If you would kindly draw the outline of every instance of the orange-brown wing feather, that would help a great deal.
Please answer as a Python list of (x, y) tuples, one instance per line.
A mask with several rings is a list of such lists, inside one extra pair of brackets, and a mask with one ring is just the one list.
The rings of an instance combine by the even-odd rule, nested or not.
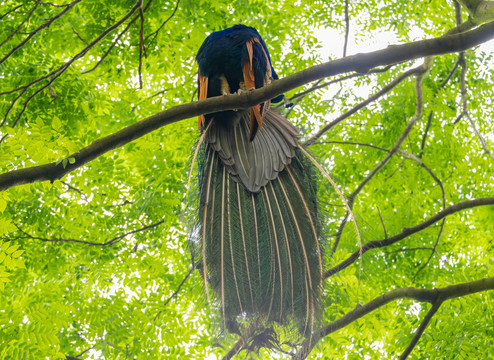
[[(247, 90), (251, 90), (255, 89), (255, 78), (252, 66), (253, 50), (253, 45), (254, 41), (260, 42), (255, 38), (251, 40), (246, 42), (246, 45), (248, 54), (248, 58), (245, 59), (243, 66), (243, 73), (245, 86)], [(256, 134), (258, 129), (262, 128), (262, 118), (260, 110), (260, 105), (255, 106), (251, 108), (249, 140), (251, 142), (254, 138)]]
[[(199, 72), (198, 76), (199, 78), (199, 100), (203, 100), (207, 98), (208, 81), (208, 77), (204, 76)], [(203, 128), (205, 124), (205, 119), (203, 114), (198, 117), (198, 128), (201, 129), (201, 125)]]

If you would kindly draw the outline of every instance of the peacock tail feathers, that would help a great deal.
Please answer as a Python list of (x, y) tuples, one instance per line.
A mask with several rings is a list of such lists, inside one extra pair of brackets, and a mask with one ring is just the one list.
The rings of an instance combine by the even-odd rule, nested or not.
[[(323, 270), (323, 256), (321, 246), (321, 220), (318, 209), (314, 167), (297, 148), (296, 129), (281, 116), (269, 110), (265, 118), (263, 126), (252, 143), (248, 143), (248, 125), (250, 114), (246, 111), (235, 128), (225, 129), (212, 124), (201, 147), (198, 165), (198, 183), (199, 191), (197, 219), (193, 249), (200, 263), (198, 267), (203, 275), (207, 292), (211, 289), (219, 301), (219, 310), (226, 328), (235, 333), (243, 320), (261, 319), (267, 324), (274, 322), (295, 327), (301, 335), (308, 335), (320, 316), (321, 285)], [(273, 151), (274, 143), (277, 151)]]
[[(191, 251), (203, 278), (206, 296), (221, 315), (223, 327), (242, 336), (246, 349), (257, 349), (264, 346), (279, 346), (277, 334), (281, 328), (297, 336), (309, 337), (322, 316), (322, 287), (325, 257), (323, 251), (325, 222), (318, 199), (318, 172), (298, 143), (298, 130), (282, 116), (270, 108), (270, 103), (283, 100), (283, 95), (248, 109), (233, 111), (223, 111), (198, 117), (202, 135), (197, 152), (198, 166), (195, 203), (189, 210), (194, 221), (191, 227)], [(263, 87), (278, 77), (271, 64), (271, 59), (265, 43), (255, 29), (240, 25), (209, 35), (197, 53), (199, 99)]]

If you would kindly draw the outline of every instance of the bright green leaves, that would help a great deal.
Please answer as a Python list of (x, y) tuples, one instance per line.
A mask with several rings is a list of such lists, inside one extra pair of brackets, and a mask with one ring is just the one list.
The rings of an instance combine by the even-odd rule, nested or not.
[[(186, 208), (185, 191), (190, 156), (198, 135), (195, 119), (172, 124), (104, 155), (58, 181), (20, 186), (0, 195), (0, 358), (61, 358), (75, 356), (92, 347), (86, 357), (106, 359), (145, 358), (192, 358), (221, 357), (238, 338), (221, 333), (215, 307), (204, 302), (201, 276), (196, 270), (165, 307), (192, 266), (181, 212)], [(344, 49), (327, 38), (314, 38), (314, 29), (327, 26), (337, 30), (335, 38), (344, 39), (344, 2), (182, 0), (174, 17), (164, 25), (153, 42), (146, 38), (147, 58), (142, 58), (143, 89), (138, 89), (139, 47), (139, 20), (117, 41), (126, 24), (107, 36), (46, 89), (32, 98), (15, 127), (11, 128), (34, 89), (29, 89), (10, 111), (11, 102), (20, 92), (0, 96), (0, 122), (8, 111), (7, 125), (0, 127), (0, 168), (2, 172), (55, 161), (73, 164), (73, 154), (90, 143), (160, 111), (197, 99), (195, 54), (207, 33), (241, 22), (257, 27), (267, 44), (277, 73), (283, 77), (323, 61), (316, 50), (322, 43), (333, 58), (340, 57)], [(324, 321), (334, 321), (360, 305), (394, 288), (443, 286), (494, 275), (492, 206), (450, 215), (435, 249), (440, 229), (439, 223), (390, 247), (365, 253), (363, 259), (326, 281)], [(440, 87), (459, 58), (456, 53), (436, 57), (432, 68), (424, 80), (424, 114), (400, 149), (416, 156), (444, 183), (447, 205), (468, 199), (493, 196), (494, 167), (465, 117), (456, 121), (462, 111), (459, 67), (444, 87)], [(415, 111), (414, 78), (409, 78), (380, 99), (333, 128), (310, 150), (330, 170), (346, 195), (351, 194), (387, 153), (368, 144), (390, 150)], [(398, 154), (366, 185), (354, 203), (364, 242), (389, 237), (430, 217), (442, 209), (441, 189), (429, 172), (417, 162)], [(28, 42), (0, 67), (0, 92), (9, 91), (46, 75), (74, 56), (131, 8), (135, 1), (115, 3), (85, 0)], [(338, 332), (331, 334), (313, 351), (312, 358), (389, 358), (402, 352), (429, 307), (406, 300), (390, 303)], [(493, 293), (482, 293), (444, 303), (413, 352), (414, 358), (492, 357)], [(391, 2), (350, 2), (350, 36), (359, 44), (372, 43), (379, 34), (392, 33), (391, 40), (401, 42), (438, 36), (455, 26), (453, 3), (437, 0), (423, 2), (398, 0)], [(303, 140), (386, 85), (414, 64), (405, 62), (382, 73), (365, 75), (309, 94), (291, 110), (290, 118), (300, 129)], [(493, 149), (494, 118), (492, 56), (487, 48), (468, 52), (466, 80), (469, 112), (492, 153)], [(346, 226), (336, 253), (329, 256), (344, 210), (330, 185), (318, 185), (319, 196), (331, 215), (327, 230), (326, 256), (330, 267), (341, 262), (359, 247), (350, 223)], [(40, 3), (32, 17), (0, 52), (4, 54), (62, 8)], [(145, 13), (144, 37), (156, 31), (175, 8), (176, 1), (153, 3)], [(0, 21), (0, 43), (20, 25), (35, 2), (27, 2)], [(0, 16), (22, 3), (6, 1)], [(108, 246), (87, 244), (107, 242), (117, 238)], [(432, 253), (429, 264), (415, 276)], [(83, 73), (101, 62), (93, 72)]]
[[(20, 245), (9, 242), (2, 242), (0, 239), (0, 291), (4, 291), (5, 284), (11, 281), (10, 277), (16, 269), (26, 269), (24, 262), (20, 257), (24, 250), (18, 250)], [(9, 224), (4, 220), (0, 218), (0, 229), (13, 231), (11, 224)]]

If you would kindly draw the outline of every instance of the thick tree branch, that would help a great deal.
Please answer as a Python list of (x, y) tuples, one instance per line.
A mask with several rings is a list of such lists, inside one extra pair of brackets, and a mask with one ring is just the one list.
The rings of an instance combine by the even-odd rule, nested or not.
[[(385, 305), (393, 301), (404, 298), (411, 299), (420, 302), (427, 302), (437, 306), (436, 304), (441, 304), (447, 300), (464, 296), (488, 290), (494, 290), (494, 277), (453, 285), (441, 288), (427, 289), (418, 289), (413, 287), (397, 289), (384, 294), (363, 305), (359, 305), (352, 311), (335, 321), (314, 332), (310, 343), (306, 342), (298, 353), (292, 358), (297, 359), (305, 359), (315, 345), (324, 337), (346, 326), (360, 318)], [(435, 312), (429, 312), (431, 317)]]
[[(464, 50), (494, 38), (494, 22), (482, 26), (468, 32), (400, 45), (390, 46), (385, 49), (369, 53), (354, 55), (312, 67), (274, 82), (266, 87), (239, 95), (229, 95), (176, 106), (166, 110), (125, 128), (116, 133), (100, 139), (76, 153), (69, 156), (73, 161), (65, 164), (61, 161), (34, 167), (9, 171), (0, 175), (0, 191), (15, 186), (42, 181), (53, 181), (82, 166), (109, 151), (124, 145), (161, 127), (177, 121), (212, 112), (236, 109), (247, 108), (263, 102), (302, 85), (322, 78), (353, 71), (364, 73), (378, 66), (383, 66), (432, 55), (436, 55)], [(133, 9), (139, 6), (139, 1)]]
[(491, 21), (494, 17), (494, 1), (476, 0), (457, 0), (460, 4), (466, 8), (470, 16), (474, 22), (478, 24), (483, 23), (487, 21)]
[(386, 239), (370, 241), (363, 245), (361, 249), (357, 250), (344, 261), (325, 272), (324, 278), (327, 278), (339, 272), (352, 264), (358, 259), (360, 255), (372, 249), (385, 247), (393, 244), (413, 234), (423, 230), (446, 217), (457, 212), (468, 209), (481, 206), (494, 205), (494, 197), (489, 197), (485, 198), (481, 198), (462, 202), (450, 206), (442, 210), (418, 225), (409, 228), (405, 228), (399, 233)]
[(443, 301), (436, 301), (433, 305), (424, 318), (416, 332), (412, 340), (407, 347), (403, 353), (400, 357), (400, 360), (405, 360), (412, 351), (418, 342), (430, 321), (437, 311), (441, 305)]

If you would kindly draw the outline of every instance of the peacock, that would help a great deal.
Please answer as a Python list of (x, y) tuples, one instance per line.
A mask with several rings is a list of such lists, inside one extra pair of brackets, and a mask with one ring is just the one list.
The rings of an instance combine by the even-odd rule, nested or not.
[[(301, 336), (308, 336), (320, 316), (323, 273), (324, 269), (321, 233), (322, 219), (318, 208), (316, 174), (313, 166), (301, 152), (297, 128), (270, 107), (271, 103), (285, 100), (284, 95), (250, 108), (212, 113), (200, 116), (198, 125), (203, 137), (198, 159), (198, 202), (196, 218), (194, 251), (199, 259), (197, 266), (202, 274), (207, 295), (215, 297), (225, 328), (232, 332), (240, 333), (250, 324), (262, 324), (266, 326), (275, 323), (294, 329)], [(266, 43), (255, 28), (239, 24), (221, 31), (211, 33), (204, 41), (197, 54), (199, 99), (259, 89), (277, 78)]]

